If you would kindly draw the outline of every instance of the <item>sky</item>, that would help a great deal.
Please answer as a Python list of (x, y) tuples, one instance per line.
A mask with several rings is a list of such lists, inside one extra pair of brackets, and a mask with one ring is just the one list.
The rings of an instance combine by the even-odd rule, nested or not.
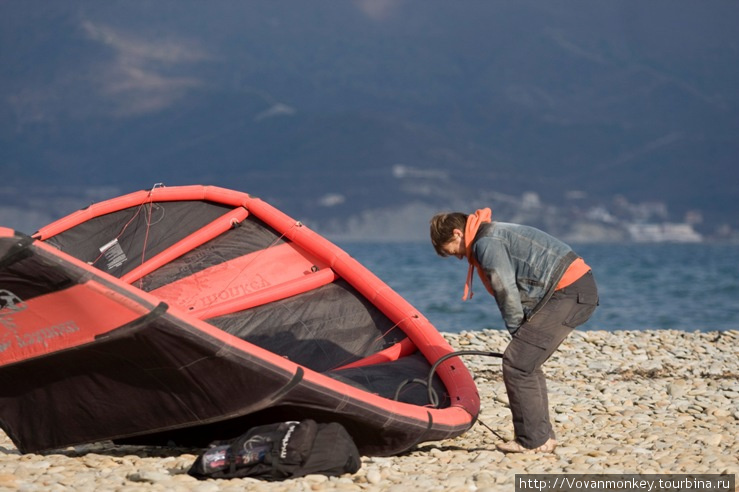
[[(92, 1), (42, 2), (0, 2), (0, 156), (6, 184), (130, 190), (158, 183), (200, 182), (254, 188), (294, 209), (320, 207), (362, 213), (387, 201), (386, 193), (424, 202), (426, 195), (457, 190), (457, 196), (482, 196), (484, 189), (515, 194), (536, 190), (550, 203), (579, 191), (592, 197), (626, 195), (631, 201), (663, 200), (681, 215), (691, 209), (739, 207), (735, 159), (739, 126), (739, 37), (739, 3), (722, 1), (705, 4), (685, 1), (601, 2), (358, 0), (342, 2), (96, 2)], [(274, 190), (271, 182), (287, 176), (307, 185)], [(0, 194), (0, 202), (18, 202), (18, 196), (8, 189)], [(364, 188), (351, 189), (353, 176), (362, 176)]]

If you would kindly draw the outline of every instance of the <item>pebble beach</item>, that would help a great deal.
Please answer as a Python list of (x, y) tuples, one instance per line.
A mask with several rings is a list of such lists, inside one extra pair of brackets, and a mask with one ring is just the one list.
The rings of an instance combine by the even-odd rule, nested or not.
[[(515, 474), (563, 473), (614, 474), (739, 474), (739, 330), (715, 332), (652, 331), (575, 331), (544, 366), (548, 379), (551, 414), (559, 445), (553, 454), (504, 454), (496, 450), (495, 443), (514, 437), (498, 358), (468, 356), (463, 359), (474, 376), (481, 395), (481, 411), (478, 423), (464, 435), (449, 440), (423, 443), (404, 455), (389, 457), (363, 457), (361, 469), (356, 474), (333, 477), (314, 475), (278, 482), (244, 479), (199, 481), (186, 474), (199, 450), (115, 445), (105, 442), (77, 446), (42, 454), (20, 454), (6, 434), (0, 430), (0, 491), (179, 491), (206, 492), (248, 490), (253, 491), (310, 491), (333, 490), (358, 491), (514, 491)], [(444, 335), (455, 349), (503, 351), (510, 337), (503, 331), (487, 330)]]

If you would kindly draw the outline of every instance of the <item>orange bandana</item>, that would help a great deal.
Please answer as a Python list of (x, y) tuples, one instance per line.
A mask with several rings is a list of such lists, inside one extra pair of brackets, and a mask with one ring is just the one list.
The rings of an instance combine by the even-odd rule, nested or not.
[(482, 209), (478, 209), (475, 213), (468, 216), (465, 228), (464, 235), (465, 248), (469, 266), (464, 293), (462, 300), (471, 299), (473, 295), (472, 290), (472, 285), (474, 270), (476, 263), (473, 257), (472, 247), (472, 243), (476, 235), (479, 228), (482, 224), (491, 222), (492, 214), (490, 207)]

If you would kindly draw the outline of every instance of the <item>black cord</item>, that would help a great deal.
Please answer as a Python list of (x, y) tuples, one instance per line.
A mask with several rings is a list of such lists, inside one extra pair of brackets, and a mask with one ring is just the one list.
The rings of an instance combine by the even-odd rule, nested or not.
[(439, 402), (438, 396), (433, 389), (432, 383), (432, 379), (439, 365), (446, 360), (452, 357), (463, 355), (471, 355), (486, 356), (502, 358), (503, 354), (496, 352), (471, 350), (467, 351), (458, 351), (447, 354), (438, 359), (432, 366), (427, 379), (427, 388), (429, 401), (434, 408), (438, 408)]
[(479, 417), (475, 420), (478, 422), (482, 425), (502, 441), (506, 440), (503, 436), (494, 430), (488, 425), (484, 422)]
[(452, 352), (441, 357), (432, 365), (426, 380), (416, 378), (403, 381), (398, 387), (395, 394), (394, 399), (398, 401), (401, 389), (408, 384), (424, 384), (427, 388), (428, 398), (429, 402), (433, 408), (438, 408), (440, 403), (438, 395), (434, 389), (432, 383), (433, 377), (439, 365), (450, 358), (458, 356), (470, 355), (487, 356), (500, 358), (504, 357), (502, 353), (494, 352), (471, 350), (466, 351), (460, 351)]
[[(394, 398), (397, 402), (401, 391), (407, 384), (424, 384), (427, 388), (429, 402), (434, 408), (438, 408), (440, 403), (438, 395), (432, 385), (432, 379), (439, 365), (449, 358), (457, 356), (471, 355), (486, 356), (499, 358), (503, 357), (503, 353), (471, 350), (469, 351), (458, 351), (447, 354), (438, 359), (432, 366), (426, 380), (416, 378), (403, 381), (398, 387), (395, 394)], [(506, 440), (502, 436), (481, 420), (480, 421), (479, 415), (474, 419), (486, 428), (497, 437), (502, 440)]]

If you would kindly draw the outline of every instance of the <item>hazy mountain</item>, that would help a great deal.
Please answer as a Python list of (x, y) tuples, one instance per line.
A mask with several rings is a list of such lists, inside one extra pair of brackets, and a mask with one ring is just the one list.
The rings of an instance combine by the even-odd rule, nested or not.
[[(565, 198), (577, 190), (580, 203), (609, 204), (617, 194), (631, 201), (661, 201), (668, 205), (672, 220), (681, 220), (688, 210), (700, 211), (707, 229), (726, 223), (739, 228), (739, 91), (739, 3), (726, 1), (514, 2), (371, 0), (336, 2), (272, 1), (224, 1), (90, 2), (0, 1), (0, 168), (3, 177), (0, 201), (15, 205), (19, 214), (56, 194), (77, 194), (84, 203), (101, 188), (127, 193), (163, 181), (166, 185), (201, 183), (237, 188), (268, 199), (291, 214), (342, 227), (361, 218), (386, 217), (374, 227), (381, 229), (393, 209), (414, 210), (413, 218), (432, 209), (473, 206), (499, 193), (516, 196), (534, 190), (549, 204), (570, 205)], [(50, 216), (69, 212), (55, 204)]]

